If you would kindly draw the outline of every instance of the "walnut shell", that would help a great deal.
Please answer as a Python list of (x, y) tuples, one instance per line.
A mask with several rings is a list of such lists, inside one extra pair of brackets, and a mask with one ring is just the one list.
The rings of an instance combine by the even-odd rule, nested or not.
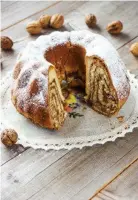
[(10, 38), (5, 36), (1, 36), (0, 38), (1, 44), (1, 48), (4, 50), (10, 50), (12, 47), (13, 46), (13, 42)]
[(10, 129), (4, 129), (6, 130), (2, 131), (1, 135), (1, 139), (2, 143), (6, 146), (11, 146), (17, 142), (18, 136), (18, 134), (14, 131), (16, 130)]
[(56, 14), (52, 16), (50, 22), (50, 26), (56, 29), (61, 28), (64, 22), (64, 16), (59, 14)]
[(136, 42), (131, 45), (130, 50), (133, 55), (138, 56), (138, 42)]
[(47, 28), (50, 24), (50, 22), (51, 16), (47, 15), (42, 15), (39, 20), (39, 22), (42, 28)]
[(96, 16), (92, 14), (90, 14), (85, 17), (85, 21), (88, 26), (88, 27), (92, 27), (96, 25), (97, 21)]
[(38, 34), (40, 34), (42, 29), (41, 25), (40, 25), (39, 21), (33, 21), (29, 23), (28, 24), (26, 28), (26, 29), (28, 32), (29, 33), (33, 35)]
[(112, 23), (108, 24), (108, 26), (106, 28), (109, 33), (114, 34), (118, 34), (122, 31), (123, 27), (123, 25), (121, 21), (113, 21)]

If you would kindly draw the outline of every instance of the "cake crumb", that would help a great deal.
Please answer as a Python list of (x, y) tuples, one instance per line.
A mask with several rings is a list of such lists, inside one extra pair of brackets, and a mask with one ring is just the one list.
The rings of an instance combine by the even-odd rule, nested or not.
[(128, 129), (129, 127), (129, 125), (127, 123), (125, 126), (125, 129)]
[(124, 116), (118, 116), (117, 118), (120, 123), (124, 122)]

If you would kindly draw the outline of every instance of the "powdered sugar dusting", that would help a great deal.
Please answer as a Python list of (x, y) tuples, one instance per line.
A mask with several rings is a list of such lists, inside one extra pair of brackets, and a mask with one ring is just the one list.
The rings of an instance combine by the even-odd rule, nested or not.
[(64, 44), (68, 42), (70, 39), (70, 33), (68, 32), (53, 32), (51, 35), (50, 43), (51, 47), (52, 47), (56, 46), (60, 44)]
[[(48, 87), (48, 78), (47, 76), (49, 67), (51, 64), (45, 60), (44, 55), (45, 51), (57, 45), (62, 44), (60, 45), (70, 42), (73, 44), (82, 45), (86, 50), (86, 56), (90, 56), (95, 55), (103, 59), (111, 75), (113, 84), (116, 89), (117, 93), (119, 99), (122, 99), (128, 96), (129, 88), (128, 80), (124, 63), (123, 63), (115, 49), (109, 41), (103, 37), (97, 34), (92, 33), (88, 31), (83, 31), (61, 32), (56, 31), (51, 34), (44, 36), (40, 36), (36, 41), (28, 43), (27, 47), (24, 50), (22, 54), (18, 57), (18, 61), (22, 61), (23, 65), (24, 65), (17, 80), (16, 79), (14, 87), (18, 87), (17, 95), (20, 100), (36, 102), (39, 104), (44, 105), (46, 104), (46, 98)], [(38, 83), (39, 91), (35, 94), (30, 97), (29, 95), (28, 88), (30, 84), (35, 78)]]
[[(42, 105), (46, 105), (46, 103), (45, 101), (48, 89), (48, 77), (43, 74), (40, 70), (42, 69), (46, 71), (48, 70), (47, 65), (45, 68), (43, 64), (44, 63), (39, 62), (31, 62), (27, 64), (25, 62), (24, 66), (21, 71), (19, 76), (17, 80), (15, 80), (14, 87), (13, 89), (16, 89), (18, 86), (18, 90), (14, 90), (16, 91), (16, 96), (17, 96), (19, 101), (23, 101), (27, 103), (28, 102), (36, 103)], [(37, 80), (38, 89), (37, 93), (35, 93), (32, 95), (29, 94), (29, 90), (30, 84), (35, 80)]]
[(111, 75), (112, 80), (113, 84), (116, 89), (119, 100), (127, 97), (130, 89), (130, 87), (128, 83), (128, 78), (126, 68), (120, 57), (118, 53), (109, 41), (103, 37), (99, 35), (96, 35), (95, 40), (92, 41), (87, 47), (87, 54), (88, 56), (95, 55), (103, 59)]
[(130, 86), (128, 83), (128, 78), (126, 68), (119, 55), (115, 48), (112, 45), (107, 39), (100, 35), (92, 33), (88, 31), (77, 31), (79, 32), (74, 31), (72, 32), (71, 33), (71, 43), (81, 45), (86, 48), (86, 56), (93, 56), (93, 55), (97, 56), (102, 59), (103, 59), (111, 75), (112, 81), (115, 88), (117, 92), (118, 98), (121, 99), (127, 98), (128, 94), (129, 94)]

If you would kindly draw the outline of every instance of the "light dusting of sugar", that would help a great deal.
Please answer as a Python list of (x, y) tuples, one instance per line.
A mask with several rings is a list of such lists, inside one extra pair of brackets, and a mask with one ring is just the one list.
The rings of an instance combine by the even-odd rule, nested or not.
[(53, 32), (51, 35), (50, 43), (51, 47), (58, 46), (56, 45), (62, 44), (60, 45), (67, 43), (70, 39), (70, 33), (68, 32), (61, 32), (55, 31), (57, 32)]
[[(99, 57), (104, 60), (104, 61), (107, 66), (112, 78), (113, 84), (116, 89), (119, 99), (124, 98), (128, 96), (129, 88), (128, 80), (127, 79), (125, 66), (114, 47), (110, 44), (108, 40), (101, 36), (87, 31), (83, 31), (61, 32), (56, 31), (51, 34), (44, 36), (40, 36), (36, 41), (28, 43), (26, 47), (20, 57), (18, 57), (18, 61), (22, 61), (24, 65), (18, 78), (15, 82), (14, 88), (18, 86), (17, 95), (20, 100), (36, 102), (40, 103), (41, 105), (45, 105), (46, 98), (48, 87), (48, 76), (47, 76), (50, 63), (45, 60), (44, 56), (44, 52), (48, 49), (60, 44), (64, 44), (70, 41), (71, 43), (83, 46), (86, 50), (86, 55), (89, 56), (95, 55)], [(34, 79), (37, 79), (39, 90), (37, 93), (30, 97), (29, 95), (28, 88), (30, 84)]]
[(111, 75), (114, 87), (115, 87), (119, 98), (120, 99), (126, 98), (128, 96), (129, 90), (130, 84), (129, 86), (128, 80), (126, 68), (120, 57), (118, 53), (109, 41), (102, 36), (98, 35), (96, 35), (95, 38), (96, 39), (92, 41), (92, 45), (91, 42), (87, 47), (87, 54), (88, 56), (92, 55), (96, 55), (104, 60), (105, 63)]
[(33, 99), (38, 101), (43, 104), (45, 103), (45, 99), (46, 93), (48, 89), (48, 79), (42, 74), (38, 71), (36, 70), (33, 74), (31, 78), (30, 79), (29, 84), (30, 84), (35, 80), (37, 80), (38, 88), (39, 88), (37, 93), (32, 96)]
[[(43, 68), (43, 69), (47, 70), (47, 66), (46, 69), (42, 64), (41, 62), (35, 62), (37, 63), (31, 62), (27, 64), (26, 64), (21, 71), (19, 76), (17, 80), (15, 80), (14, 88), (16, 92), (16, 96), (17, 96), (19, 101), (26, 103), (31, 101), (33, 104), (33, 102), (41, 105), (46, 105), (45, 98), (47, 93), (48, 87), (48, 77), (47, 77), (40, 72), (39, 69)], [(37, 80), (38, 88), (38, 89), (37, 93), (30, 96), (29, 92), (29, 88), (30, 84), (35, 80)], [(17, 90), (15, 89), (18, 88)]]

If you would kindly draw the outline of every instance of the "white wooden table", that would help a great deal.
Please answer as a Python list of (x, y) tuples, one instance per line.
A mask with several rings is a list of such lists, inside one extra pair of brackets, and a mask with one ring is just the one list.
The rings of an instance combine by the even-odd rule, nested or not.
[[(100, 200), (138, 200), (138, 128), (131, 133), (127, 134), (125, 138), (119, 138), (114, 142), (109, 142), (103, 145), (96, 145), (92, 147), (84, 148), (82, 150), (76, 149), (69, 151), (65, 150), (57, 151), (52, 150), (48, 151), (40, 150), (35, 150), (31, 148), (26, 149), (20, 145), (16, 145), (11, 148), (6, 148), (1, 143), (1, 188), (2, 200), (85, 200), (89, 199)], [(25, 29), (27, 23), (32, 20), (37, 19), (42, 14), (49, 14), (62, 13), (65, 17), (65, 26), (60, 30), (71, 30), (88, 29), (84, 21), (84, 16), (89, 13), (93, 13), (97, 16), (98, 22), (98, 27), (92, 30), (106, 36), (114, 45), (118, 50), (128, 69), (129, 69), (138, 76), (138, 59), (129, 52), (129, 48), (132, 43), (138, 40), (138, 2), (106, 2), (85, 2), (81, 1), (59, 2), (48, 1), (30, 2), (8, 2), (2, 2), (2, 35), (9, 36), (13, 39), (14, 43), (13, 51), (6, 52), (2, 51), (2, 76), (4, 76), (7, 72), (13, 68), (16, 57), (20, 50), (22, 50), (29, 40), (35, 40), (37, 36), (29, 36)], [(124, 27), (123, 32), (117, 36), (112, 36), (107, 33), (105, 29), (106, 25), (113, 20), (122, 20)], [(49, 34), (52, 30), (48, 29), (44, 34)]]

